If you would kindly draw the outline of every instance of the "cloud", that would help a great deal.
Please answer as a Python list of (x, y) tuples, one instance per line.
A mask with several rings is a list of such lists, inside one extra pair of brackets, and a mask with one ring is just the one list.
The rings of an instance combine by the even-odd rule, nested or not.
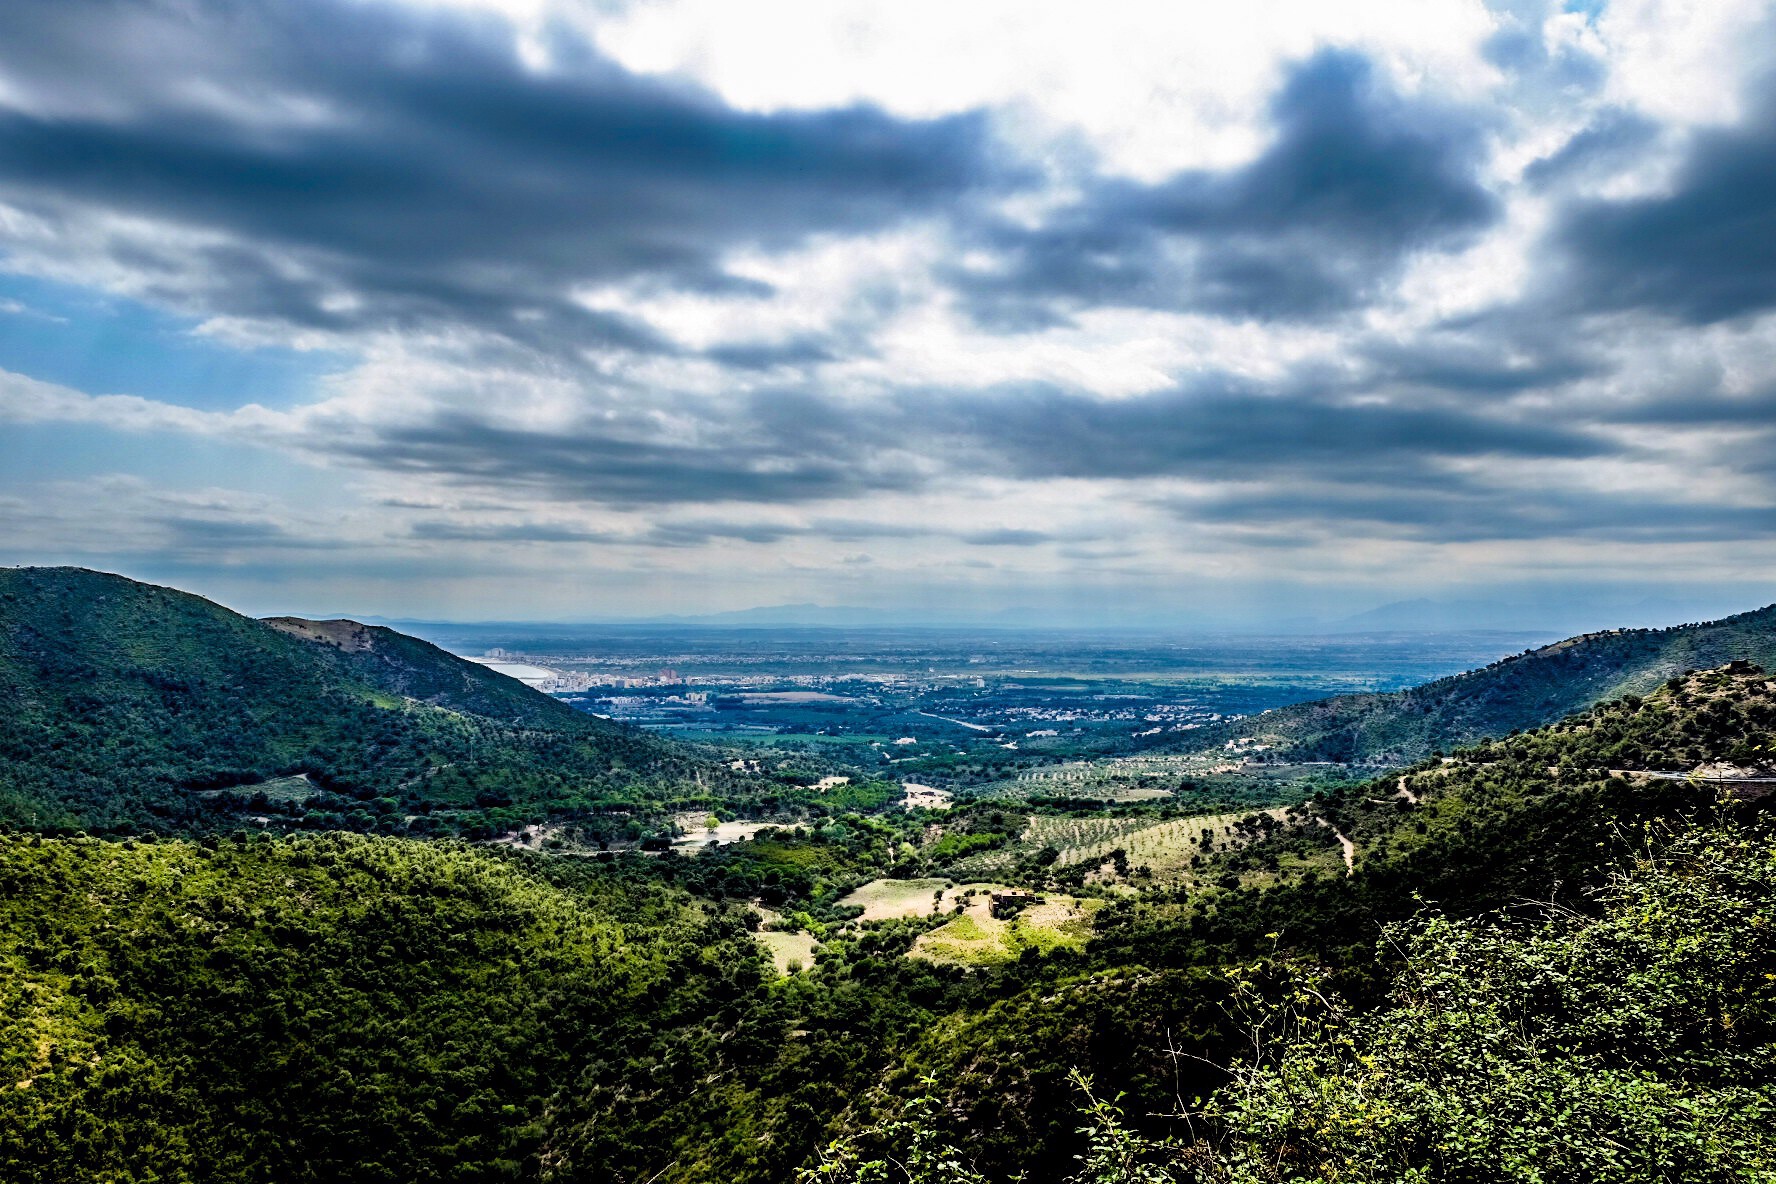
[[(766, 546), (788, 539), (855, 541), (866, 539), (948, 539), (973, 547), (1031, 547), (1063, 537), (1053, 532), (1004, 527), (974, 529), (942, 525), (820, 519), (806, 522), (727, 521), (697, 518), (658, 520), (642, 529), (600, 529), (537, 521), (473, 521), (426, 519), (412, 523), (408, 533), (412, 538), (430, 541), (489, 543), (576, 543), (667, 548), (699, 548), (719, 539)], [(1072, 530), (1064, 535), (1069, 538), (1091, 537)]]
[(1655, 492), (1627, 498), (1618, 494), (1565, 489), (1556, 496), (1537, 499), (1524, 490), (1444, 478), (1412, 486), (1392, 485), (1321, 486), (1220, 493), (1201, 499), (1175, 499), (1168, 507), (1188, 521), (1259, 527), (1266, 531), (1295, 529), (1297, 545), (1323, 543), (1351, 535), (1393, 537), (1441, 544), (1546, 539), (1598, 539), (1639, 544), (1714, 543), (1757, 537), (1776, 538), (1776, 505), (1734, 505), (1706, 499), (1679, 501)]
[(1658, 124), (1632, 111), (1612, 108), (1604, 110), (1598, 117), (1550, 154), (1532, 161), (1524, 170), (1524, 180), (1541, 189), (1576, 180), (1604, 180), (1638, 163), (1644, 152), (1656, 143), (1661, 129)]
[(171, 562), (226, 564), (295, 556), (305, 563), (358, 550), (361, 540), (292, 515), (267, 498), (215, 486), (188, 490), (164, 490), (132, 476), (106, 476), (92, 481), (47, 483), (27, 487), (26, 496), (0, 498), (9, 526), (3, 541), (9, 550), (32, 548), (91, 561), (94, 556), (125, 556)]
[(672, 348), (630, 318), (575, 302), (574, 287), (644, 277), (683, 288), (766, 292), (724, 270), (723, 256), (742, 247), (785, 248), (820, 233), (861, 233), (1004, 182), (979, 116), (902, 121), (865, 106), (813, 112), (747, 114), (686, 82), (639, 77), (601, 58), (590, 44), (558, 28), (549, 47), (556, 69), (530, 69), (512, 28), (494, 20), (382, 3), (298, 0), (163, 7), (23, 0), (0, 8), (0, 73), (16, 101), (0, 105), (0, 199), (39, 235), (13, 244), (14, 262), (97, 254), (86, 266), (127, 269), (140, 291), (190, 310), (328, 333), (439, 332), (459, 327), (558, 356), (591, 347), (664, 352)]
[(1222, 172), (1189, 170), (1155, 185), (1108, 179), (1090, 185), (1081, 201), (1059, 210), (1034, 229), (1003, 222), (980, 229), (977, 245), (993, 262), (954, 274), (982, 320), (1011, 330), (1055, 322), (1081, 307), (1109, 305), (1204, 311), (1243, 318), (1312, 319), (1350, 310), (1376, 293), (1415, 252), (1457, 247), (1496, 221), (1502, 207), (1478, 176), (1484, 145), (1475, 115), (1399, 97), (1360, 56), (1328, 50), (1299, 65), (1272, 103), (1276, 139), (1249, 165)]
[[(571, 415), (524, 428), (457, 407), (408, 418), (294, 416), (282, 430), (313, 455), (472, 489), (527, 490), (530, 496), (627, 508), (722, 503), (773, 505), (862, 503), (873, 497), (951, 487), (991, 474), (1028, 482), (1074, 479), (1134, 480), (1169, 477), (1238, 481), (1344, 469), (1426, 472), (1451, 457), (1582, 458), (1612, 453), (1617, 445), (1585, 429), (1481, 408), (1378, 401), (1356, 388), (1317, 383), (1312, 372), (1267, 385), (1220, 374), (1149, 395), (1110, 400), (1067, 388), (1028, 385), (973, 392), (904, 390), (844, 406), (792, 389), (735, 401), (678, 400), (671, 416)], [(878, 522), (829, 520), (830, 538), (882, 537)], [(1037, 542), (1027, 526), (1007, 526), (1009, 533), (977, 536), (996, 545)]]
[(1366, 378), (1372, 389), (1400, 391), (1426, 390), (1462, 396), (1499, 399), (1531, 392), (1547, 393), (1606, 373), (1612, 365), (1602, 352), (1571, 334), (1566, 324), (1524, 315), (1520, 309), (1497, 310), (1435, 325), (1407, 337), (1383, 336), (1352, 339), (1351, 354), (1370, 365)]
[(1553, 239), (1566, 254), (1569, 270), (1563, 278), (1566, 299), (1583, 310), (1647, 310), (1693, 324), (1706, 324), (1776, 308), (1776, 85), (1768, 85), (1750, 115), (1741, 125), (1697, 131), (1669, 191), (1619, 200), (1579, 201), (1565, 207)]
[(913, 489), (922, 478), (895, 458), (845, 447), (840, 440), (823, 450), (812, 437), (825, 434), (770, 422), (770, 413), (753, 407), (751, 416), (702, 407), (705, 417), (685, 440), (645, 422), (611, 423), (599, 417), (553, 421), (542, 427), (521, 427), (458, 410), (402, 422), (359, 421), (354, 430), (332, 438), (323, 430), (303, 434), (301, 445), (319, 455), (345, 459), (386, 472), (417, 474), (467, 486), (523, 490), (532, 496), (624, 506), (722, 502), (787, 503), (856, 498), (874, 492)]
[(1243, 480), (1325, 471), (1422, 472), (1442, 459), (1479, 457), (1578, 458), (1611, 453), (1614, 445), (1581, 429), (1495, 415), (1482, 410), (1386, 403), (1353, 398), (1346, 391), (1319, 393), (1310, 387), (1268, 386), (1220, 377), (1142, 397), (1106, 400), (1054, 388), (1036, 388), (916, 401), (913, 418), (925, 422), (933, 440), (948, 440), (1011, 476), (1029, 480), (1072, 478)]
[(610, 531), (589, 530), (553, 524), (530, 522), (483, 524), (462, 523), (445, 520), (423, 520), (412, 524), (408, 531), (412, 538), (431, 541), (487, 543), (606, 543), (622, 541), (622, 536)]
[(716, 539), (728, 539), (757, 544), (774, 543), (788, 537), (810, 533), (803, 528), (775, 523), (735, 523), (693, 521), (659, 523), (634, 541), (650, 546), (671, 547), (701, 547)]
[[(1479, 555), (1501, 570), (1593, 560), (1646, 572), (1648, 548), (1691, 547), (1718, 570), (1761, 571), (1776, 493), (1769, 368), (1776, 334), (1776, 97), (1737, 84), (1756, 48), (1732, 56), (1709, 98), (1710, 47), (1744, 40), (1742, 16), (1681, 27), (1658, 2), (1568, 12), (1552, 0), (1308, 14), (1231, 46), (1228, 78), (1208, 69), (1219, 50), (1108, 52), (1149, 32), (1126, 13), (1047, 53), (1068, 91), (1044, 103), (1018, 50), (994, 41), (992, 16), (926, 22), (900, 6), (869, 18), (897, 41), (819, 59), (806, 46), (843, 41), (853, 17), (810, 12), (814, 41), (791, 20), (735, 47), (755, 19), (679, 0), (729, 34), (653, 16), (503, 18), (471, 7), (348, 0), (182, 0), (176, 4), (24, 1), (0, 7), (0, 269), (40, 277), (2, 295), (35, 309), (34, 282), (114, 364), (70, 378), (0, 340), (0, 491), (11, 554), (141, 555), (194, 569), (341, 571), (364, 580), (437, 570), (503, 605), (512, 571), (559, 588), (617, 587), (646, 613), (664, 588), (720, 588), (770, 603), (963, 585), (1011, 595), (1065, 585), (1096, 605), (1126, 585), (1173, 597), (1183, 580), (1456, 580)], [(198, 399), (142, 339), (200, 337), (204, 368), (269, 342), (328, 359), (274, 394), (218, 369)], [(61, 466), (78, 475), (139, 474), (102, 497), (68, 482), (30, 486)], [(137, 338), (107, 332), (107, 308), (152, 307)], [(995, 51), (965, 78), (908, 77), (906, 61), (965, 67)], [(233, 485), (236, 495), (180, 501), (171, 487)], [(665, 20), (672, 44), (650, 58), (647, 30)], [(112, 378), (158, 366), (160, 385)], [(1204, 20), (1170, 11), (1154, 27)]]
[(292, 532), (285, 524), (269, 518), (231, 517), (218, 514), (151, 514), (137, 521), (161, 533), (153, 548), (160, 553), (211, 556), (272, 551), (333, 552), (349, 549), (353, 543), (332, 533), (310, 531), (300, 534)]
[(1011, 528), (996, 528), (985, 530), (964, 532), (958, 536), (962, 541), (974, 546), (1007, 546), (1026, 547), (1052, 541), (1055, 536), (1045, 531)]

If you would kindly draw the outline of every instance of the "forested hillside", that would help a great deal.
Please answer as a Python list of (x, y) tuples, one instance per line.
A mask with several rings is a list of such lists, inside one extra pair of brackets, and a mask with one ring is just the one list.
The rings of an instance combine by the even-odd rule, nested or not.
[(0, 823), (45, 828), (176, 832), (253, 814), (269, 823), (417, 833), (487, 834), (546, 817), (584, 818), (596, 828), (602, 808), (634, 804), (665, 807), (683, 796), (700, 799), (732, 777), (724, 767), (652, 736), (583, 714), (500, 674), (393, 631), (345, 622), (256, 621), (189, 594), (79, 569), (0, 569), (0, 757)]
[[(971, 969), (908, 956), (945, 915), (852, 923), (834, 899), (943, 829), (939, 818), (836, 818), (703, 855), (577, 859), (378, 837), (233, 835), (217, 841), (8, 836), (0, 853), (0, 1176), (36, 1180), (526, 1179), (674, 1184), (784, 1184), (826, 1154), (828, 1181), (1063, 1181), (1097, 1155), (1093, 1184), (1302, 1179), (1755, 1179), (1770, 1167), (1772, 882), (1758, 781), (1724, 794), (1707, 769), (1762, 764), (1776, 728), (1776, 686), (1743, 667), (1691, 676), (1564, 722), (1319, 797), (1240, 843), (1206, 844), (1194, 887), (1105, 896), (1094, 941)], [(749, 931), (765, 918), (735, 897), (762, 898), (822, 939), (810, 968), (778, 975)], [(1076, 1069), (1127, 1114), (1082, 1112)], [(1538, 1148), (1500, 1172), (1502, 1148)], [(1509, 905), (1516, 921), (1463, 920)], [(1694, 779), (1645, 776), (1704, 766)]]
[(1661, 629), (1616, 630), (1582, 635), (1505, 659), (1490, 666), (1399, 692), (1351, 694), (1280, 708), (1200, 734), (1191, 745), (1234, 743), (1242, 752), (1270, 759), (1313, 760), (1376, 764), (1404, 764), (1444, 749), (1554, 722), (1574, 711), (1627, 694), (1643, 693), (1675, 675), (1741, 660), (1776, 667), (1776, 605), (1716, 621)]
[[(216, 843), (0, 838), (0, 1177), (10, 1181), (330, 1181), (499, 1180), (535, 1175), (544, 1157), (563, 1158), (556, 1110), (569, 1098), (623, 1134), (639, 1100), (676, 1077), (651, 1057), (669, 1033), (692, 1044), (745, 1034), (704, 1029), (726, 1002), (755, 993), (767, 968), (742, 924), (656, 886), (560, 883), (462, 846), (351, 836), (268, 838)], [(625, 1179), (621, 1140), (607, 1133), (580, 1179)]]

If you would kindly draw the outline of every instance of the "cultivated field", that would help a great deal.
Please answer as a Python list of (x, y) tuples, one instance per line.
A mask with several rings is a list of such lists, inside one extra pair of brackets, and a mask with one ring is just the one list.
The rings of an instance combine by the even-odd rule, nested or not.
[(1017, 959), (1025, 949), (1034, 948), (1046, 952), (1061, 948), (1082, 950), (1091, 933), (1093, 915), (1102, 902), (1045, 894), (1041, 904), (1031, 905), (1009, 919), (993, 918), (990, 907), (991, 893), (981, 886), (971, 886), (975, 892), (958, 898), (963, 911), (946, 924), (919, 937), (909, 955), (942, 964), (970, 966), (990, 965)]
[[(1120, 842), (1103, 848), (1103, 856), (1107, 856), (1112, 846), (1123, 846), (1132, 868), (1147, 867), (1156, 878), (1173, 878), (1188, 869), (1192, 857), (1210, 849), (1205, 843), (1205, 837), (1218, 850), (1226, 850), (1244, 843), (1232, 825), (1242, 819), (1254, 816), (1247, 811), (1174, 820), (1160, 823), (1129, 835)], [(1277, 808), (1264, 813), (1279, 821), (1287, 811)], [(1084, 858), (1093, 858), (1094, 851), (1086, 851)]]
[[(1117, 847), (1125, 851), (1131, 868), (1147, 867), (1156, 880), (1175, 879), (1188, 869), (1192, 857), (1212, 850), (1224, 851), (1241, 842), (1232, 827), (1239, 819), (1252, 817), (1255, 812), (1241, 811), (1157, 822), (1138, 818), (1073, 818), (1046, 816), (1031, 816), (1017, 844), (973, 855), (957, 862), (950, 870), (956, 877), (1009, 877), (1020, 860), (1047, 846), (1060, 851), (1055, 866), (1105, 861)], [(1262, 812), (1279, 819), (1285, 811), (1281, 808)], [(1209, 835), (1214, 848), (1204, 847), (1204, 835)]]
[(1130, 757), (1097, 762), (1081, 761), (1026, 770), (1013, 779), (995, 784), (974, 795), (984, 797), (1021, 797), (1032, 795), (1054, 798), (1075, 798), (1129, 802), (1161, 799), (1171, 795), (1169, 785), (1178, 779), (1173, 769), (1156, 767), (1151, 760), (1143, 760), (1139, 766), (1129, 764)]

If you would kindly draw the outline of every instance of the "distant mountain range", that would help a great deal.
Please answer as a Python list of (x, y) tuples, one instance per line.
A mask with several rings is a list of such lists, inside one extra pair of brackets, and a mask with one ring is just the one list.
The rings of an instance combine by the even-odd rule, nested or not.
[(798, 603), (755, 607), (702, 614), (673, 614), (644, 617), (605, 618), (563, 621), (444, 621), (404, 618), (360, 617), (364, 621), (415, 629), (495, 631), (501, 629), (523, 632), (611, 627), (630, 628), (806, 628), (810, 629), (891, 628), (1024, 628), (1053, 627), (1050, 619), (1030, 609), (1012, 609), (985, 615), (897, 612), (862, 606), (830, 606), (811, 603)]
[(1486, 667), (1399, 692), (1351, 694), (1275, 709), (1201, 735), (1190, 744), (1199, 750), (1204, 743), (1270, 759), (1313, 760), (1397, 765), (1420, 759), (1436, 749), (1447, 749), (1555, 722), (1570, 713), (1628, 694), (1643, 694), (1675, 676), (1741, 659), (1776, 669), (1776, 609), (1775, 605), (1715, 621), (1664, 628), (1615, 630), (1583, 634), (1510, 657)]
[(1699, 619), (1712, 611), (1695, 602), (1656, 598), (1605, 604), (1482, 598), (1435, 600), (1421, 598), (1394, 602), (1337, 620), (1299, 625), (1299, 631), (1314, 633), (1521, 631), (1575, 634), (1600, 628), (1655, 628), (1667, 622)]
[(1471, 597), (1450, 599), (1408, 598), (1342, 617), (1284, 617), (1242, 620), (1204, 615), (1107, 615), (1091, 618), (1029, 606), (1012, 606), (986, 613), (791, 603), (708, 613), (549, 621), (447, 621), (355, 615), (356, 619), (421, 633), (456, 631), (533, 633), (588, 628), (965, 629), (1289, 636), (1395, 633), (1515, 632), (1558, 636), (1608, 628), (1654, 627), (1669, 621), (1702, 619), (1726, 607), (1719, 598), (1680, 600), (1667, 598), (1593, 599), (1514, 597)]

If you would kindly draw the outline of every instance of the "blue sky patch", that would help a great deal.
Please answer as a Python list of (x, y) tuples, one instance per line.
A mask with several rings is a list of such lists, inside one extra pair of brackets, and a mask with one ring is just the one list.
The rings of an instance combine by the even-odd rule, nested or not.
[(196, 334), (197, 319), (177, 317), (139, 302), (80, 287), (21, 275), (0, 273), (0, 369), (93, 394), (128, 394), (205, 410), (230, 409), (252, 403), (280, 408), (305, 401), (321, 376), (341, 368), (347, 360), (336, 354), (276, 348), (242, 349)]

